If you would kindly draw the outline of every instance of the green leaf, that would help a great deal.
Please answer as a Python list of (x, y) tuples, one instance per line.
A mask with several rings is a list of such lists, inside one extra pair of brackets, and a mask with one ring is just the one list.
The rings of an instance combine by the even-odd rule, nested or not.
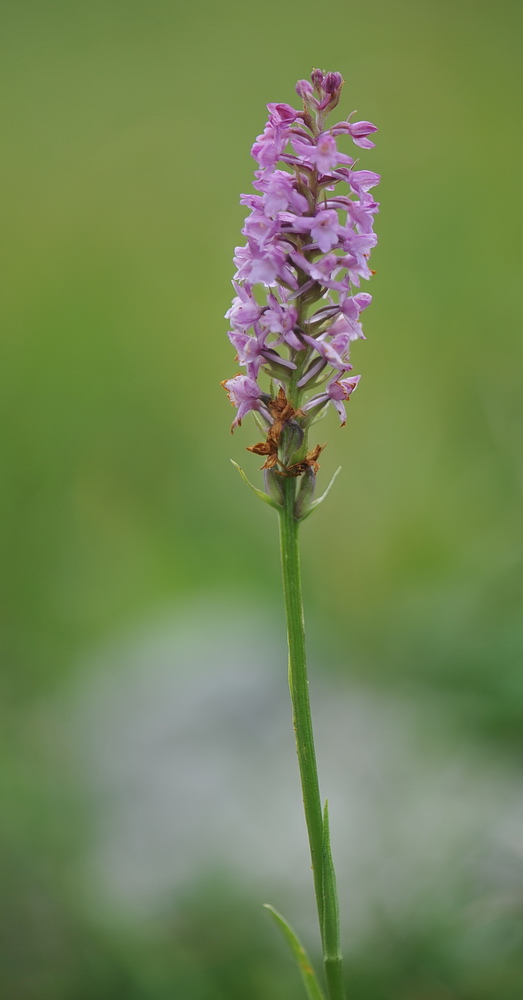
[(323, 912), (323, 940), (324, 966), (328, 987), (328, 992), (331, 1000), (343, 1000), (344, 996), (339, 920), (338, 901), (335, 872), (331, 853), (328, 803), (326, 800), (324, 809), (323, 828), (322, 859)]
[(321, 990), (309, 958), (304, 948), (292, 927), (280, 913), (270, 904), (264, 904), (280, 929), (284, 937), (289, 945), (299, 967), (308, 1000), (325, 1000), (324, 995)]
[(324, 810), (323, 827), (322, 862), (322, 877), (324, 908), (323, 938), (324, 942), (324, 954), (330, 957), (338, 957), (340, 952), (339, 941), (339, 919), (336, 880), (331, 851), (328, 806), (328, 801), (326, 801)]
[(280, 505), (275, 501), (265, 492), (257, 488), (251, 483), (242, 469), (232, 458), (230, 461), (237, 470), (243, 480), (260, 499), (277, 510), (281, 509)]

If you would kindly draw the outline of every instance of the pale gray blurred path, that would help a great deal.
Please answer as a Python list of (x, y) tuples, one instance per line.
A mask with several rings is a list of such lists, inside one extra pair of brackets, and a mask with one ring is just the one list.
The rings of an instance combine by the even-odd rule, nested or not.
[[(168, 900), (209, 873), (222, 873), (247, 885), (260, 902), (268, 899), (289, 913), (314, 913), (309, 865), (291, 726), (284, 647), (271, 637), (273, 611), (236, 602), (202, 602), (142, 628), (103, 651), (89, 664), (72, 696), (72, 736), (77, 770), (94, 817), (85, 869), (88, 891), (106, 906), (141, 918), (156, 914)], [(480, 909), (502, 906), (523, 888), (523, 782), (508, 766), (463, 741), (449, 725), (440, 706), (389, 698), (322, 674), (317, 651), (311, 657), (311, 681), (322, 794), (328, 797), (343, 916), (355, 940), (371, 926), (375, 914), (409, 913), (424, 905), (451, 907), (462, 895)]]

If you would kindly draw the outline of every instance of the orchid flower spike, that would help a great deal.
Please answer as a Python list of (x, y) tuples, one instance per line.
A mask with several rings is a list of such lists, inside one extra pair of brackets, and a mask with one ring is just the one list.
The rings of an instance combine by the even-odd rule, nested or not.
[(308, 447), (307, 436), (311, 426), (331, 405), (345, 425), (347, 404), (361, 376), (346, 377), (351, 368), (350, 351), (353, 340), (364, 339), (360, 313), (371, 303), (372, 295), (360, 291), (361, 281), (370, 280), (369, 256), (377, 241), (372, 227), (379, 207), (371, 192), (381, 178), (371, 170), (357, 169), (355, 159), (338, 148), (338, 139), (351, 140), (361, 150), (374, 146), (368, 136), (377, 130), (371, 122), (346, 120), (327, 125), (327, 118), (339, 102), (343, 81), (340, 74), (313, 70), (310, 83), (301, 79), (295, 87), (303, 105), (298, 110), (285, 103), (269, 103), (267, 123), (251, 148), (255, 160), (254, 193), (242, 195), (240, 201), (250, 209), (242, 231), (247, 241), (235, 251), (234, 299), (226, 315), (231, 325), (228, 336), (236, 351), (237, 362), (245, 372), (222, 383), (237, 410), (233, 430), (252, 409), (267, 439), (248, 449), (266, 457), (263, 467), (280, 476), (301, 476), (317, 470), (316, 451)]

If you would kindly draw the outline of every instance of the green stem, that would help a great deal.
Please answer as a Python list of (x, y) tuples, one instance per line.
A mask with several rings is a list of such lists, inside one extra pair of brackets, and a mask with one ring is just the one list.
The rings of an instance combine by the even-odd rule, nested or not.
[(283, 477), (284, 504), (280, 512), (280, 541), (284, 597), (286, 614), (289, 657), (289, 685), (306, 823), (308, 834), (316, 900), (328, 989), (329, 1000), (344, 1000), (340, 960), (334, 962), (337, 971), (332, 975), (332, 938), (338, 935), (338, 909), (335, 878), (324, 878), (326, 844), (330, 855), (328, 828), (324, 831), (310, 704), (306, 662), (305, 637), (298, 539), (299, 523), (294, 514), (297, 479)]

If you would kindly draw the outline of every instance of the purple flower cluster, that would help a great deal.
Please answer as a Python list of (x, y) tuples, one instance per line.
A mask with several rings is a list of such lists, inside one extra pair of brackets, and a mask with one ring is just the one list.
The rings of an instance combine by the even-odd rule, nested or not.
[[(285, 104), (268, 104), (268, 122), (251, 149), (258, 166), (253, 185), (256, 193), (243, 195), (240, 202), (251, 209), (242, 231), (247, 243), (235, 250), (234, 262), (237, 269), (233, 281), (236, 294), (226, 315), (231, 327), (228, 335), (244, 373), (222, 382), (237, 410), (233, 428), (253, 409), (272, 442), (272, 465), (278, 464), (282, 473), (296, 475), (282, 459), (274, 429), (276, 421), (281, 434), (281, 406), (276, 408), (274, 383), (287, 406), (285, 421), (293, 421), (303, 432), (293, 467), (302, 469), (307, 428), (330, 402), (337, 411), (343, 426), (347, 417), (344, 404), (357, 386), (360, 376), (351, 376), (350, 342), (364, 337), (360, 316), (373, 297), (360, 289), (361, 279), (370, 279), (369, 256), (377, 241), (372, 225), (379, 206), (370, 192), (381, 179), (375, 172), (358, 168), (353, 158), (337, 149), (337, 137), (347, 135), (361, 149), (375, 146), (369, 137), (377, 128), (369, 122), (345, 120), (326, 128), (325, 119), (338, 103), (343, 82), (341, 75), (313, 70), (310, 83), (301, 79), (295, 88), (303, 103), (302, 111)], [(345, 187), (345, 193), (337, 193), (339, 183)], [(270, 380), (264, 389), (263, 374)]]

